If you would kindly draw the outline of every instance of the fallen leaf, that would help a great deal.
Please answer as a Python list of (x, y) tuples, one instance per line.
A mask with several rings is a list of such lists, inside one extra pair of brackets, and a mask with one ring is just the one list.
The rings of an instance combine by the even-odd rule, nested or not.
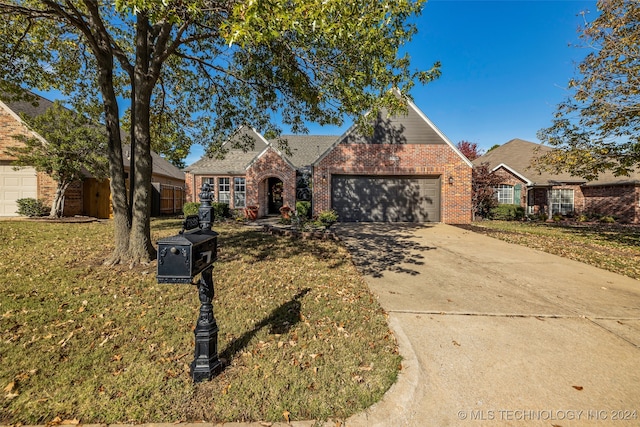
[(458, 346), (460, 346), (460, 343), (456, 342), (458, 341), (452, 340), (453, 345)]
[(2, 390), (7, 393), (8, 393), (12, 392), (15, 387), (15, 383), (16, 382), (12, 381)]
[(583, 390), (583, 386), (572, 386), (573, 388), (579, 391)]
[(283, 413), (283, 416), (286, 422), (289, 423), (290, 421), (290, 412), (285, 410)]
[(76, 425), (80, 424), (80, 422), (79, 420), (74, 418), (74, 419), (69, 420), (69, 419), (61, 421), (60, 425)]

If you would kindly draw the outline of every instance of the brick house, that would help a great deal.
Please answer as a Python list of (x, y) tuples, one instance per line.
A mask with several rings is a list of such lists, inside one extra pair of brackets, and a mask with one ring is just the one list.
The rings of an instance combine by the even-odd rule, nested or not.
[(549, 151), (550, 147), (518, 139), (514, 139), (472, 161), (476, 166), (486, 162), (490, 168), (504, 180), (495, 191), (500, 203), (517, 204), (525, 208), (528, 214), (545, 214), (549, 216), (558, 213), (565, 215), (570, 214), (589, 214), (610, 215), (624, 223), (640, 223), (640, 172), (627, 177), (617, 177), (610, 173), (601, 174), (597, 180), (590, 181), (567, 174), (554, 174), (546, 172), (539, 173), (530, 167), (533, 159), (542, 153)]
[[(226, 157), (222, 160), (204, 157), (185, 169), (188, 201), (197, 201), (197, 194), (203, 181), (213, 185), (215, 200), (228, 203), (233, 210), (256, 205), (259, 216), (277, 215), (281, 206), (293, 207), (298, 200), (311, 200), (314, 214), (330, 209), (336, 210), (341, 221), (422, 222), (467, 223), (471, 222), (471, 180), (472, 164), (435, 126), (413, 103), (409, 102), (407, 114), (388, 118), (377, 117), (372, 135), (361, 134), (356, 124), (341, 136), (285, 136), (290, 152), (285, 153), (253, 129), (242, 127), (228, 142)], [(251, 138), (254, 142), (253, 149), (248, 151), (230, 149), (234, 138)]]
[[(33, 136), (21, 118), (21, 114), (34, 117), (45, 112), (54, 103), (41, 97), (36, 97), (36, 103), (24, 101), (10, 102), (0, 101), (0, 217), (17, 215), (17, 200), (23, 198), (35, 198), (43, 200), (47, 205), (52, 205), (57, 183), (46, 174), (38, 172), (30, 167), (14, 170), (12, 163), (15, 159), (5, 153), (5, 148), (21, 143), (12, 137), (19, 134)], [(112, 215), (109, 180), (99, 180), (87, 175), (83, 180), (73, 183), (65, 193), (64, 216), (85, 215), (100, 218), (108, 218)], [(184, 173), (155, 153), (152, 153), (153, 165), (153, 214), (181, 212), (184, 201)], [(125, 169), (127, 174), (129, 166), (126, 158), (130, 148), (124, 145)]]

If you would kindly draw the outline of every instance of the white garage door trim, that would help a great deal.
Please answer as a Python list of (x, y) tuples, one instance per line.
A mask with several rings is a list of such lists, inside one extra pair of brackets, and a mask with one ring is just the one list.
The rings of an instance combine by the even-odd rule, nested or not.
[(18, 216), (17, 211), (18, 207), (16, 201), (22, 198), (37, 198), (37, 175), (34, 168), (27, 168), (16, 170), (10, 165), (0, 165), (0, 217), (5, 217)]

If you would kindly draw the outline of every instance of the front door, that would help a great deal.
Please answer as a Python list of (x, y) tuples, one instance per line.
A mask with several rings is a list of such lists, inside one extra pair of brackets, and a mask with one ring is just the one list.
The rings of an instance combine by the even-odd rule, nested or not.
[(280, 208), (283, 207), (283, 190), (284, 188), (283, 183), (280, 179), (272, 177), (268, 179), (268, 214), (280, 214)]

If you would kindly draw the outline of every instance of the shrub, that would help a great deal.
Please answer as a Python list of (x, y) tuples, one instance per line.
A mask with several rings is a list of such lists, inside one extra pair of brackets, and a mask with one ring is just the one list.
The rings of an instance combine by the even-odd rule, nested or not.
[(41, 199), (27, 198), (23, 198), (21, 199), (17, 199), (18, 210), (17, 211), (18, 214), (23, 216), (34, 217), (44, 216), (49, 214), (50, 210), (44, 203)]
[(219, 221), (231, 217), (231, 214), (230, 209), (228, 204), (219, 202), (214, 202), (213, 204), (212, 202), (213, 214), (214, 220)]
[(614, 223), (617, 221), (611, 216), (603, 216), (600, 218), (600, 222), (603, 223)]
[(588, 216), (584, 214), (581, 214), (577, 216), (576, 220), (579, 222), (585, 222), (589, 221), (589, 217)]
[(564, 219), (563, 215), (559, 213), (554, 213), (556, 214), (553, 214), (552, 218), (554, 222), (559, 222), (563, 220)]
[(299, 201), (297, 202), (296, 203), (296, 211), (297, 215), (301, 218), (310, 218), (311, 210), (311, 202), (307, 201)]
[(513, 220), (520, 220), (524, 218), (525, 214), (524, 208), (518, 205), (512, 204), (501, 204), (491, 210), (491, 219), (512, 221)]
[(329, 210), (327, 211), (323, 211), (319, 213), (317, 220), (320, 224), (328, 228), (336, 222), (337, 222), (338, 218), (338, 217), (337, 213), (333, 210)]
[(199, 210), (200, 204), (201, 203), (193, 202), (188, 202), (183, 205), (183, 213), (185, 216), (192, 215), (197, 215)]

